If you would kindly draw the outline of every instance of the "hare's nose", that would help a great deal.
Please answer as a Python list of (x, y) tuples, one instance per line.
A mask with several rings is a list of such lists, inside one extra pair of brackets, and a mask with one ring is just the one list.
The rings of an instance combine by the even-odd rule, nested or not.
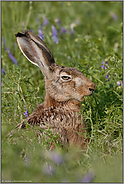
[(94, 90), (95, 89), (90, 88), (89, 89), (93, 94)]
[(93, 95), (93, 93), (95, 89), (96, 88), (94, 83), (93, 82), (89, 88), (89, 90)]

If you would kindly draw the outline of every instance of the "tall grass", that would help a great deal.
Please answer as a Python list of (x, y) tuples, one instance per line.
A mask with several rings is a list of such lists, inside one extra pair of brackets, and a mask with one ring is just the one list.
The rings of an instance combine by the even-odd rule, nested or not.
[[(1, 11), (2, 15), (1, 19), (2, 41), (1, 56), (2, 60), (1, 101), (1, 130), (2, 140), (1, 144), (2, 178), (2, 182), (82, 182), (86, 181), (99, 182), (122, 182), (122, 151), (123, 129), (123, 106), (123, 100), (122, 96), (123, 88), (122, 80), (123, 82), (122, 71), (123, 67), (122, 56), (122, 2), (24, 2), (26, 1), (19, 2), (15, 1), (11, 2), (7, 2), (1, 1)], [(18, 47), (14, 34), (25, 29), (31, 30), (36, 34), (41, 34), (41, 35), (53, 54), (56, 62), (61, 65), (74, 67), (81, 71), (86, 76), (95, 83), (96, 87), (95, 94), (91, 97), (86, 97), (82, 105), (81, 113), (83, 113), (89, 133), (90, 141), (87, 152), (84, 153), (76, 148), (62, 148), (59, 142), (56, 146), (56, 150), (50, 153), (49, 148), (50, 142), (58, 140), (58, 135), (54, 136), (49, 129), (43, 133), (49, 135), (49, 139), (47, 142), (42, 136), (42, 142), (40, 134), (41, 130), (37, 127), (32, 127), (27, 124), (27, 128), (19, 131), (14, 127), (23, 120), (25, 120), (26, 113), (30, 114), (35, 109), (36, 105), (43, 102), (45, 94), (44, 79), (38, 67), (33, 65), (23, 56)], [(52, 29), (54, 25), (57, 30), (56, 41), (52, 37)]]

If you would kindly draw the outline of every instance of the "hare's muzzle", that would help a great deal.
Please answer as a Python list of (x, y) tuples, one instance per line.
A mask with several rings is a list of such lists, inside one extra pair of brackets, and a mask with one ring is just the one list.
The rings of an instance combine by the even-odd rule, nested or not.
[(84, 101), (86, 99), (83, 97), (87, 96), (91, 96), (93, 93), (95, 89), (96, 88), (94, 83), (88, 80), (88, 81), (87, 85), (84, 85), (83, 87), (83, 85), (78, 88), (78, 93), (80, 96), (80, 101)]

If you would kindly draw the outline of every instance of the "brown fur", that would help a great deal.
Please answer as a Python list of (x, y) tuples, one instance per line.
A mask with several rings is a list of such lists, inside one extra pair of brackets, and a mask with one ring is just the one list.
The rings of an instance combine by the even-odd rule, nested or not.
[(56, 64), (52, 55), (50, 51), (43, 41), (33, 33), (25, 30), (24, 34), (20, 33), (16, 34), (18, 44), (21, 50), (26, 57), (30, 61), (36, 65), (40, 68), (45, 78), (45, 84), (46, 94), (44, 103), (38, 105), (36, 109), (33, 112), (26, 120), (29, 124), (33, 125), (37, 125), (41, 127), (41, 129), (46, 129), (50, 127), (53, 133), (57, 132), (60, 136), (62, 144), (65, 145), (67, 144), (72, 145), (76, 145), (82, 148), (82, 149), (86, 149), (90, 138), (86, 138), (87, 131), (85, 123), (82, 114), (79, 113), (81, 109), (80, 108), (80, 102), (85, 100), (84, 97), (92, 94), (95, 89), (95, 85), (79, 71), (77, 69), (70, 67), (66, 67), (60, 66)]

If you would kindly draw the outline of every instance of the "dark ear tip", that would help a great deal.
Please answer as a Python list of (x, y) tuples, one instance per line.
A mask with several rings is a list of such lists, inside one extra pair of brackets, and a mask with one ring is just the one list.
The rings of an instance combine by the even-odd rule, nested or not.
[(18, 32), (18, 33), (14, 35), (17, 37), (19, 37), (26, 36), (27, 32), (29, 31), (25, 30), (23, 33)]
[(18, 33), (14, 35), (17, 37), (22, 37), (24, 35), (22, 33), (18, 32)]

